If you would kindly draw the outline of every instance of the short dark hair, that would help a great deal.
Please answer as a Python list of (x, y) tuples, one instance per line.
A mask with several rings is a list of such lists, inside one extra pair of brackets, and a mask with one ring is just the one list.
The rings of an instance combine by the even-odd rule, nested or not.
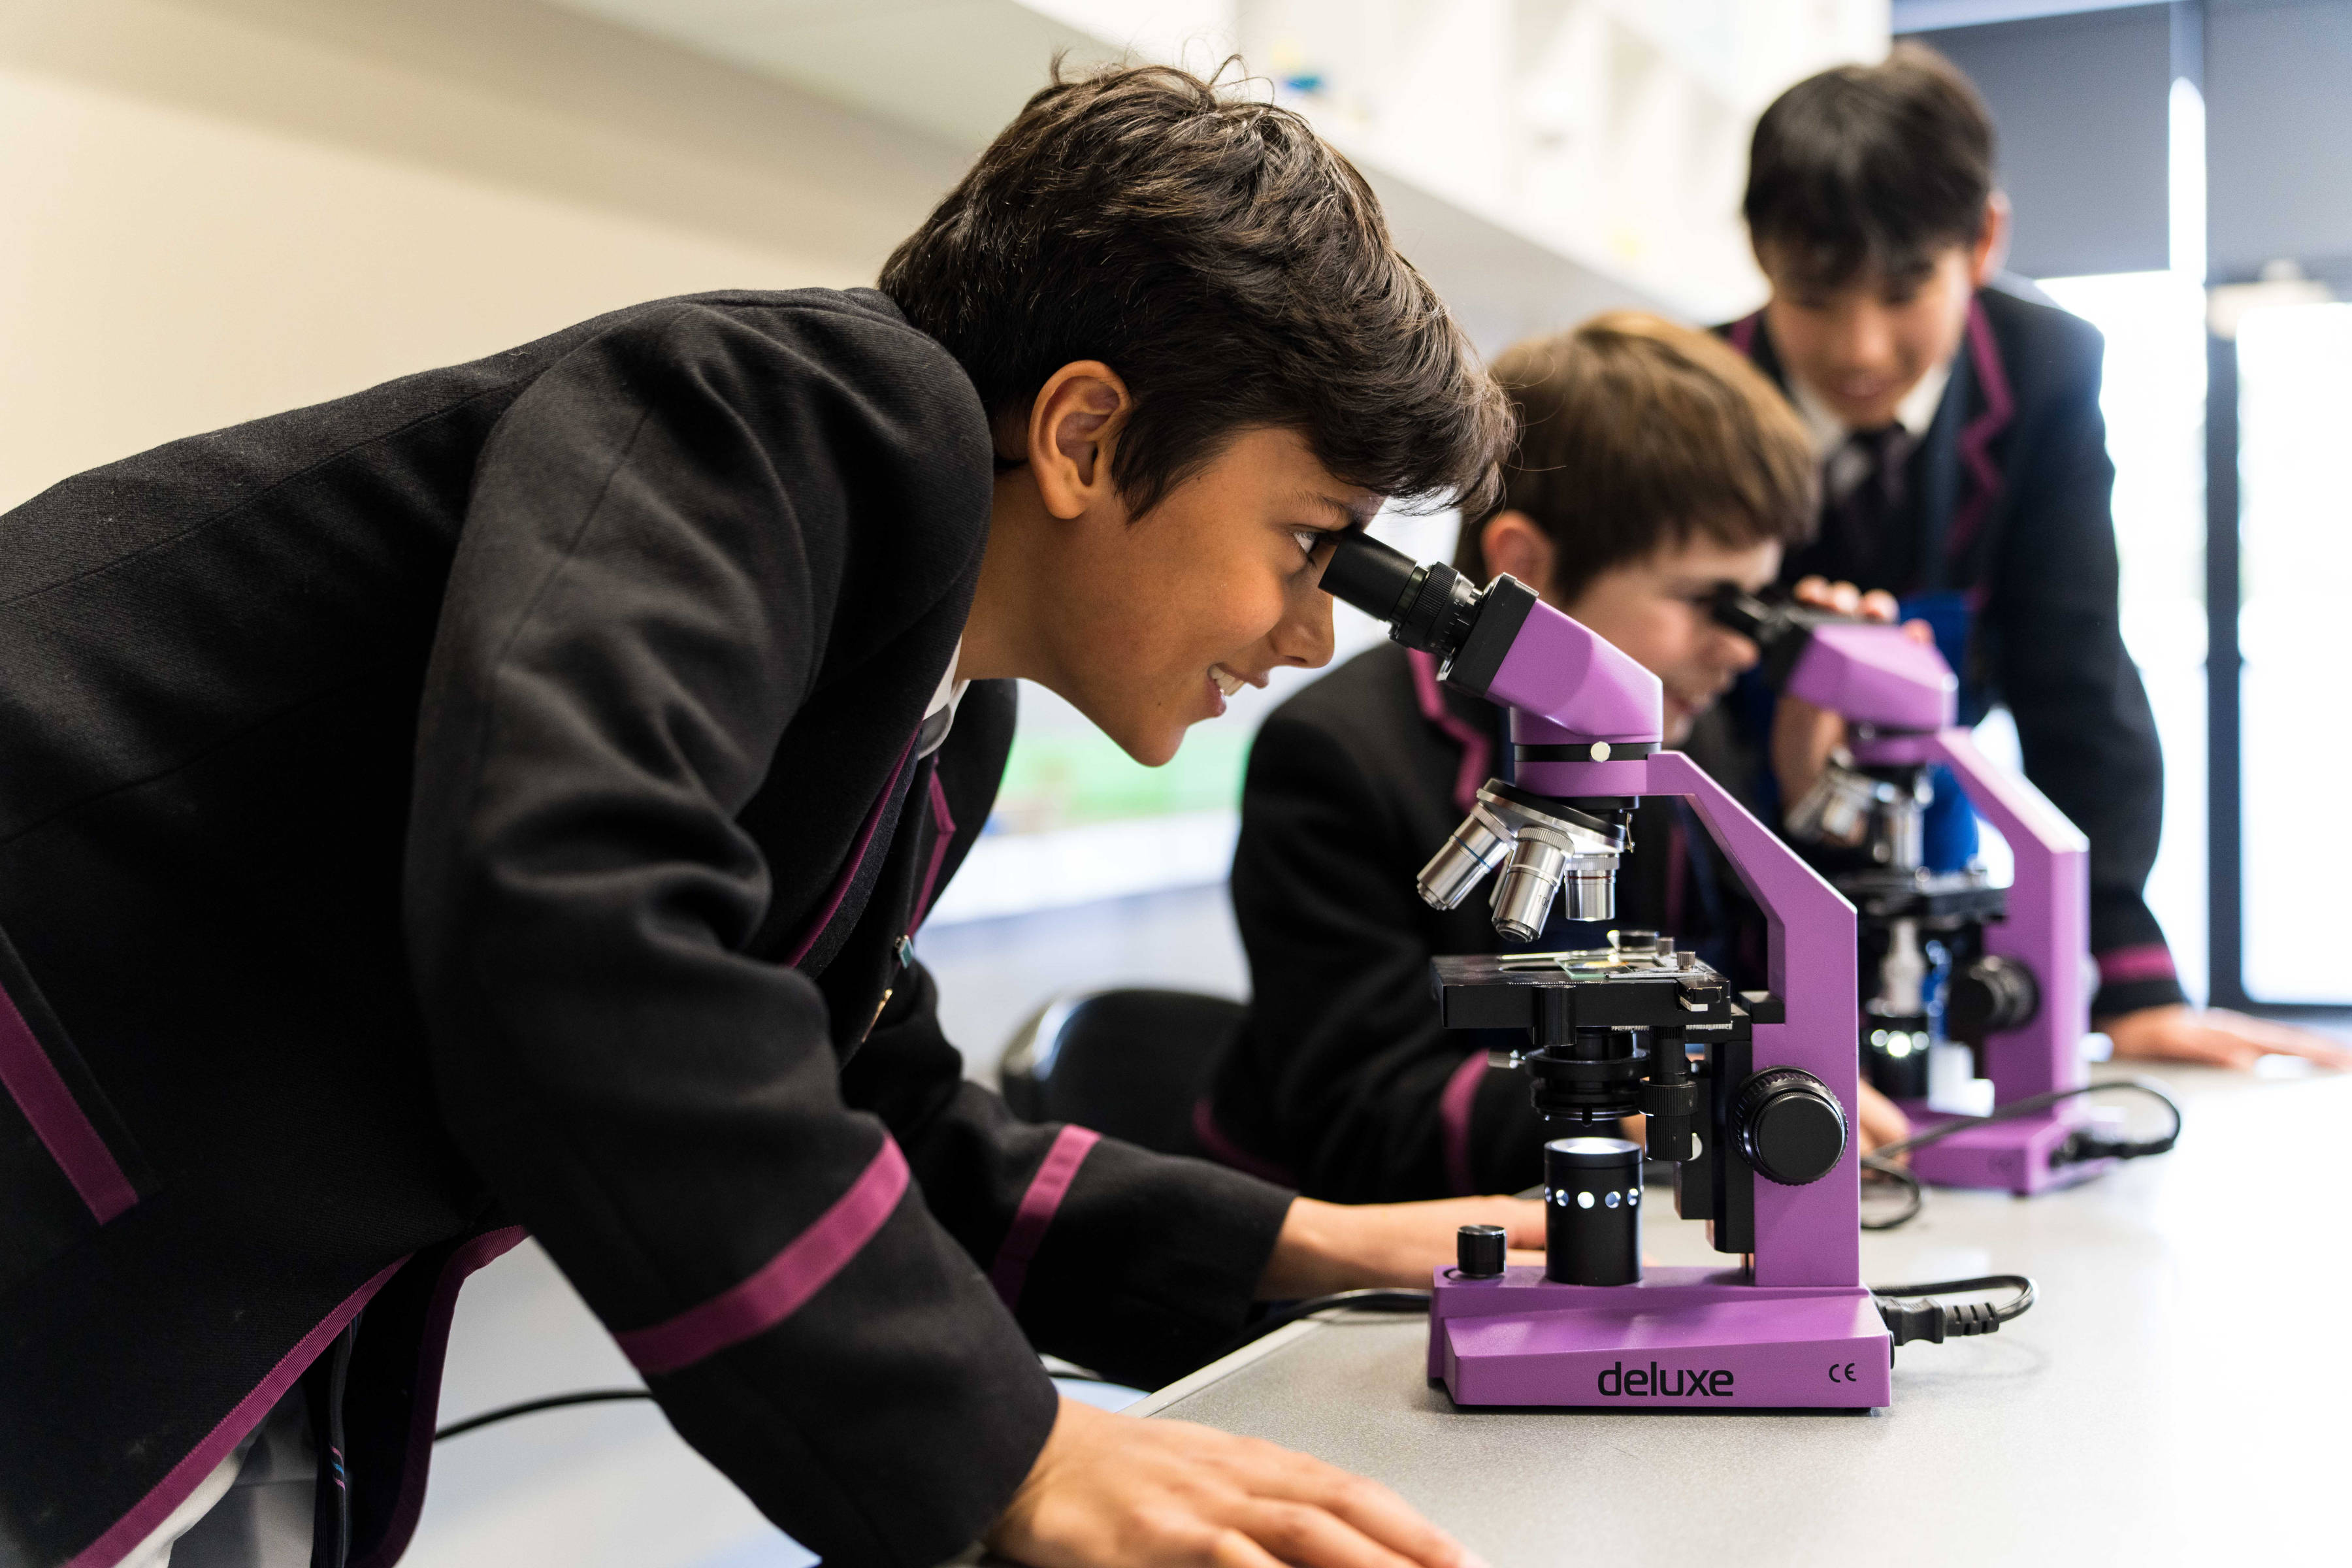
[(1026, 409), (1051, 373), (1076, 360), (1101, 359), (1127, 382), (1135, 407), (1113, 457), (1113, 478), (1139, 516), (1248, 427), (1294, 427), (1336, 478), (1381, 495), (1435, 506), (1484, 503), (1509, 430), (1501, 395), (1436, 293), (1394, 247), (1376, 197), (1361, 175), (1298, 115), (1170, 67), (1118, 68), (1067, 77), (1055, 73), (884, 268), (879, 283), (916, 327), (939, 340), (970, 374), (992, 418)]
[(1743, 210), (1754, 247), (1804, 284), (1841, 288), (1872, 274), (1893, 282), (1916, 279), (1931, 267), (1936, 252), (1979, 238), (1994, 183), (1995, 133), (1990, 112), (1968, 79), (1945, 58), (1922, 45), (1899, 44), (1881, 65), (1836, 67), (1792, 86), (1765, 110), (1754, 132)]
[(1454, 565), (1482, 584), (1488, 575), (1480, 539), (1486, 523), (1505, 509), (1523, 512), (1559, 545), (1550, 586), (1556, 598), (1570, 602), (1601, 573), (1702, 536), (1736, 549), (1772, 540), (1793, 545), (1811, 538), (1816, 515), (1815, 461), (1806, 432), (1790, 405), (1751, 363), (1715, 336), (1638, 311), (1606, 313), (1570, 331), (1522, 342), (1494, 364), (1519, 423), (1517, 443), (1505, 467), (1500, 504), (1484, 516), (1466, 516)]

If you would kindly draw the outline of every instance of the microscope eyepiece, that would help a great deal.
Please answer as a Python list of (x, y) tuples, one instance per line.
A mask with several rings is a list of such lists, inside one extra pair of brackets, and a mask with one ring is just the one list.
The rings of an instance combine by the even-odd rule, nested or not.
[(1351, 530), (1339, 536), (1321, 574), (1320, 586), (1332, 596), (1383, 622), (1391, 624), (1406, 610), (1424, 569), (1410, 557), (1376, 540), (1360, 530)]
[(1461, 648), (1477, 617), (1483, 597), (1478, 589), (1453, 567), (1438, 563), (1421, 564), (1358, 529), (1340, 535), (1324, 568), (1319, 584), (1327, 593), (1390, 626), (1391, 638), (1406, 647), (1430, 653), (1448, 662)]
[(1805, 606), (1783, 599), (1769, 599), (1726, 582), (1716, 589), (1709, 608), (1715, 622), (1757, 645), (1764, 677), (1776, 687), (1785, 684), (1791, 670), (1809, 644), (1815, 626), (1854, 621), (1858, 619)]

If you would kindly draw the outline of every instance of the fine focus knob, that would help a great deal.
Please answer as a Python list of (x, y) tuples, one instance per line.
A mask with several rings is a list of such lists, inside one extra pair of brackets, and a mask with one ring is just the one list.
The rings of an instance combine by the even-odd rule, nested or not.
[(1743, 1085), (1734, 1109), (1739, 1151), (1760, 1174), (1781, 1185), (1799, 1186), (1819, 1180), (1836, 1167), (1845, 1149), (1848, 1136), (1846, 1119), (1839, 1100), (1818, 1078), (1801, 1069), (1777, 1067), (1757, 1073)]
[(1498, 1278), (1506, 1272), (1507, 1233), (1504, 1227), (1492, 1225), (1465, 1225), (1459, 1227), (1457, 1235), (1457, 1274), (1464, 1279), (1483, 1279)]

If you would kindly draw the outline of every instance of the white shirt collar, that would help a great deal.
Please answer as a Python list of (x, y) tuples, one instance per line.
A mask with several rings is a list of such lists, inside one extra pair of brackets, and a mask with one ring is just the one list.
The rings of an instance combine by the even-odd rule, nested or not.
[(928, 704), (919, 733), (919, 755), (929, 756), (943, 743), (953, 723), (956, 708), (970, 684), (970, 680), (956, 679), (961, 660), (961, 643), (960, 638), (948, 666)]
[[(1835, 451), (1853, 434), (1853, 430), (1833, 413), (1810, 385), (1791, 373), (1789, 377), (1794, 405), (1811, 437), (1817, 458), (1825, 458)], [(1951, 365), (1948, 361), (1930, 369), (1900, 401), (1895, 411), (1896, 422), (1915, 443), (1923, 437), (1932, 422), (1951, 376)]]

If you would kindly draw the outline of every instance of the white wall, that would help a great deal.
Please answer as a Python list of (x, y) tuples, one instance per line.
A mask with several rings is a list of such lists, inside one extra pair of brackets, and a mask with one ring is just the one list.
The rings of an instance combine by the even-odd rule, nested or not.
[(7, 0), (0, 15), (0, 504), (13, 505), (60, 477), (175, 437), (354, 390), (407, 371), (472, 357), (635, 300), (711, 287), (863, 284), (960, 171), (961, 154), (908, 131), (859, 119), (782, 85), (559, 10), (512, 0)]

